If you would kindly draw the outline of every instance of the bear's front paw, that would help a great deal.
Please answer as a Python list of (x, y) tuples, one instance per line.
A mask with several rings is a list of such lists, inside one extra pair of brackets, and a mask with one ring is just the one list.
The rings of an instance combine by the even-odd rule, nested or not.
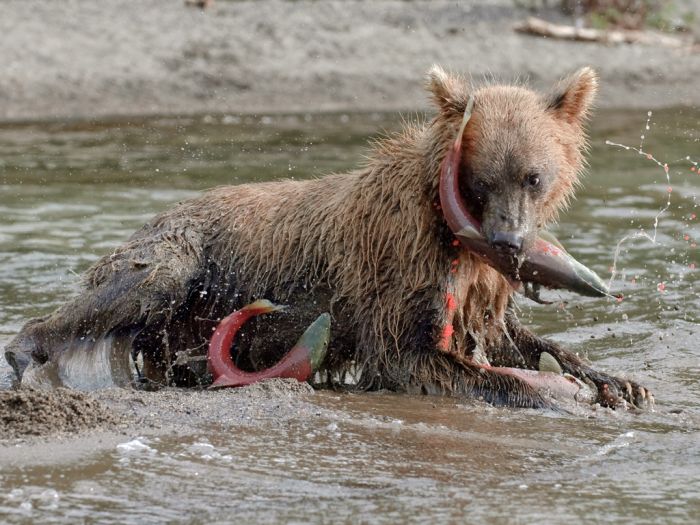
[(597, 389), (598, 393), (597, 401), (603, 406), (614, 408), (623, 408), (652, 409), (654, 405), (654, 398), (652, 392), (635, 382), (628, 380), (610, 376), (601, 375), (592, 379)]

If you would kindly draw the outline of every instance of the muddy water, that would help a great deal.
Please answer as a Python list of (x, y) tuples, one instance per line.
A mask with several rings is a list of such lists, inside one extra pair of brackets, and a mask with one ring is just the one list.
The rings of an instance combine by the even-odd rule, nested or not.
[[(520, 300), (520, 317), (537, 331), (572, 347), (606, 371), (627, 373), (654, 390), (658, 404), (654, 413), (634, 414), (599, 410), (575, 415), (495, 409), (472, 403), (386, 394), (357, 395), (327, 392), (287, 396), (278, 403), (273, 396), (236, 407), (236, 417), (226, 418), (226, 407), (207, 408), (194, 393), (176, 393), (178, 411), (171, 418), (158, 402), (124, 400), (121, 405), (152, 412), (160, 427), (129, 428), (113, 435), (67, 442), (35, 452), (26, 445), (0, 448), (0, 521), (140, 523), (177, 521), (252, 522), (395, 522), (410, 521), (541, 522), (694, 523), (700, 513), (700, 369), (698, 272), (697, 221), (700, 177), (685, 157), (700, 160), (699, 113), (675, 109), (653, 115), (648, 131), (645, 113), (605, 112), (594, 121), (590, 174), (555, 233), (583, 262), (609, 277), (616, 243), (641, 227), (656, 240), (636, 238), (621, 246), (613, 287), (625, 293), (622, 302), (549, 294), (558, 304), (543, 307)], [(397, 128), (400, 119), (392, 115), (280, 116), (276, 117), (204, 117), (65, 124), (31, 124), (0, 127), (0, 347), (30, 318), (50, 311), (76, 290), (77, 274), (124, 239), (154, 213), (209, 186), (282, 177), (308, 177), (355, 166), (376, 130)], [(636, 153), (605, 145), (605, 140), (638, 146), (643, 132), (645, 149), (669, 165), (670, 185), (662, 168)], [(9, 386), (9, 370), (0, 362), (0, 388)], [(652, 227), (670, 194), (670, 207)]]

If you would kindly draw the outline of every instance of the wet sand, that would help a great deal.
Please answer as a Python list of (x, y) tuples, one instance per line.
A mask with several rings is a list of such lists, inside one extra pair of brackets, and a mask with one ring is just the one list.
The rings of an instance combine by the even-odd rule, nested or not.
[(128, 429), (158, 430), (191, 427), (208, 423), (238, 424), (246, 420), (262, 418), (284, 419), (295, 412), (292, 408), (293, 401), (314, 393), (314, 389), (307, 383), (284, 379), (271, 379), (244, 388), (226, 389), (216, 391), (188, 389), (166, 388), (154, 392), (118, 387), (85, 392), (63, 388), (44, 390), (27, 388), (0, 390), (0, 445), (19, 441), (30, 442), (50, 437)]
[(88, 430), (108, 430), (114, 428), (122, 418), (116, 413), (94, 399), (89, 395), (76, 391), (61, 388), (49, 391), (41, 391), (28, 389), (10, 390), (0, 390), (0, 442), (16, 438), (76, 433)]
[[(416, 1), (234, 1), (218, 0), (211, 9), (200, 11), (175, 0), (93, 2), (78, 0), (67, 3), (48, 0), (10, 0), (3, 3), (0, 31), (3, 37), (0, 83), (0, 120), (92, 118), (120, 115), (214, 113), (265, 113), (302, 111), (415, 110), (428, 106), (422, 85), (425, 72), (434, 63), (471, 74), (476, 80), (492, 77), (507, 80), (528, 77), (535, 87), (546, 87), (563, 75), (584, 64), (597, 68), (603, 80), (599, 106), (650, 108), (700, 104), (700, 92), (697, 88), (700, 52), (638, 45), (609, 45), (558, 41), (514, 33), (513, 25), (532, 13), (515, 7), (513, 0), (493, 0), (488, 2)], [(689, 10), (700, 11), (700, 0), (685, 0)], [(552, 9), (542, 15), (569, 23)], [(696, 38), (700, 33), (695, 21)]]
[[(259, 430), (271, 424), (284, 426), (292, 422), (312, 429), (320, 420), (350, 416), (324, 407), (330, 397), (355, 398), (359, 396), (376, 397), (376, 394), (316, 390), (309, 384), (290, 379), (270, 379), (242, 388), (206, 390), (167, 388), (153, 392), (117, 387), (87, 392), (66, 389), (40, 390), (25, 388), (14, 390), (0, 390), (0, 466), (74, 461), (82, 448), (88, 453), (94, 453), (96, 449), (111, 448), (125, 436), (192, 435), (212, 425), (234, 428), (250, 427)], [(598, 406), (552, 398), (553, 402), (568, 414), (592, 418), (598, 411), (611, 412)], [(427, 401), (451, 405), (462, 402), (478, 410), (492, 408), (483, 402), (448, 398), (417, 396)], [(387, 394), (404, 399), (406, 394)]]
[(323, 410), (307, 401), (314, 391), (308, 383), (300, 383), (294, 380), (273, 379), (243, 388), (212, 391), (167, 388), (156, 392), (141, 391), (128, 388), (116, 388), (93, 391), (88, 393), (65, 389), (45, 390), (22, 389), (18, 390), (0, 390), (0, 467), (72, 462), (84, 455), (113, 448), (128, 436), (191, 435), (212, 424), (238, 428), (248, 426), (263, 426), (270, 421), (283, 425), (290, 421), (311, 420)]

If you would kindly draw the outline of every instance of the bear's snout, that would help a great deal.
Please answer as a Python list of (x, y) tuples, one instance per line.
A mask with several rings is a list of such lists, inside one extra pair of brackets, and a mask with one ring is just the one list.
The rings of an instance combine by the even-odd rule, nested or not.
[(523, 250), (524, 236), (519, 233), (510, 231), (496, 231), (491, 235), (490, 244), (499, 250), (512, 255), (518, 254)]

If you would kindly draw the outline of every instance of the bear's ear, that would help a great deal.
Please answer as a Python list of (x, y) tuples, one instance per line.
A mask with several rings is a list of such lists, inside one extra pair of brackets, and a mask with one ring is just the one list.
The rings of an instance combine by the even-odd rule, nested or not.
[(468, 87), (466, 81), (460, 77), (451, 75), (446, 72), (439, 65), (435, 65), (428, 71), (427, 78), (427, 88), (430, 92), (438, 108), (441, 112), (446, 114), (455, 112), (461, 114), (464, 110), (465, 105), (468, 99)]
[(547, 100), (548, 110), (554, 112), (556, 116), (569, 123), (580, 123), (586, 119), (598, 89), (598, 77), (595, 71), (589, 67), (584, 67), (579, 70), (559, 83)]

